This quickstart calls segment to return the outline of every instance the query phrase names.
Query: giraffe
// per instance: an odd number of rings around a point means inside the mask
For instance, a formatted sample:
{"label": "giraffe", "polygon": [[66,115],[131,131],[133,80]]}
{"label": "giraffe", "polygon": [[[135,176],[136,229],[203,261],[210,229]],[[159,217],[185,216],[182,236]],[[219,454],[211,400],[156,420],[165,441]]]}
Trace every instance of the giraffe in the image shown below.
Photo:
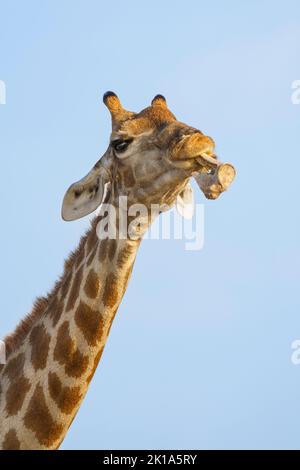
{"label": "giraffe", "polygon": [[[79,408],[100,360],[116,312],[127,287],[139,246],[146,230],[155,217],[137,217],[130,236],[120,236],[121,211],[114,222],[115,237],[99,237],[99,225],[109,222],[106,212],[95,215],[88,231],[82,238],[77,249],[66,260],[63,274],[47,297],[37,299],[31,312],[5,340],[7,355],[7,364],[0,366],[0,449],[5,450],[23,450],[28,449],[43,450],[59,448]],[[150,105],[138,114],[125,110],[116,94],[108,91],[102,98],[111,115],[112,129],[109,145],[104,154],[87,175],[68,189],[63,200],[62,219],[69,221],[77,219],[93,212],[100,207],[119,209],[120,196],[127,198],[128,208],[138,204],[150,208],[151,204],[158,204],[165,209],[179,203],[183,213],[185,204],[189,202],[191,193],[189,179],[193,176],[206,197],[214,199],[229,187],[235,175],[235,168],[229,164],[220,164],[214,152],[215,142],[199,130],[178,121],[168,108],[165,98],[161,95],[155,96]],[[134,220],[129,209],[123,209],[128,217],[126,231]]]}

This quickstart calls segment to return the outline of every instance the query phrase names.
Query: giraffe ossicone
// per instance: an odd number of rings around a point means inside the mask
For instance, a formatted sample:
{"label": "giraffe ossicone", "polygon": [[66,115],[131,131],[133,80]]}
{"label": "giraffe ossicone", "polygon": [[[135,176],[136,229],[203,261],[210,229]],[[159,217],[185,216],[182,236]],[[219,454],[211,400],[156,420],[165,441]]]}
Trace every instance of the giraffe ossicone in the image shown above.
{"label": "giraffe ossicone", "polygon": [[[214,141],[200,131],[177,120],[168,108],[166,100],[162,95],[157,95],[152,101],[151,105],[138,113],[125,110],[115,92],[107,92],[102,99],[110,112],[112,120],[112,131],[108,147],[104,154],[85,177],[71,185],[63,199],[62,218],[70,221],[86,216],[105,204],[116,209],[115,237],[99,237],[99,227],[105,218],[105,214],[96,215],[86,235],[82,238],[76,251],[70,255],[65,264],[64,272],[48,296],[37,300],[32,311],[5,340],[7,361],[0,366],[0,449],[55,449],[60,446],[81,404],[100,359],[114,318],[128,284],[137,252],[145,230],[159,213],[152,215],[151,207],[171,208],[175,203],[183,215],[191,218],[193,197],[189,179],[194,176],[206,198],[216,198],[229,187],[235,176],[233,165],[219,163],[214,151]],[[147,216],[138,218],[138,222],[143,224],[143,230],[134,230],[135,237],[125,236],[121,229],[122,223],[127,230],[135,221],[132,208],[140,206],[147,209]],[[120,198],[126,198],[125,220],[120,215]]]}

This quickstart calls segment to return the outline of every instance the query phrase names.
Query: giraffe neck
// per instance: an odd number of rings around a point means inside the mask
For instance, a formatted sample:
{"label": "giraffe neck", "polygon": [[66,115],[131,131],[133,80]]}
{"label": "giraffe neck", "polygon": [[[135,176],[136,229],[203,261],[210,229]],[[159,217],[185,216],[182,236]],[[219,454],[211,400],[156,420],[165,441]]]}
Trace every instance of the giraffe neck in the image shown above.
{"label": "giraffe neck", "polygon": [[14,341],[8,337],[9,353],[7,363],[0,370],[0,449],[55,449],[60,445],[80,406],[101,357],[117,309],[125,292],[132,269],[140,241],[112,239],[99,240],[96,233],[97,220],[95,220],[90,231],[82,241],[79,248],[66,264],[65,273],[48,299],[41,303],[39,313],[35,313],[32,321],[22,339],[18,338],[18,344],[16,348],[10,345]]}

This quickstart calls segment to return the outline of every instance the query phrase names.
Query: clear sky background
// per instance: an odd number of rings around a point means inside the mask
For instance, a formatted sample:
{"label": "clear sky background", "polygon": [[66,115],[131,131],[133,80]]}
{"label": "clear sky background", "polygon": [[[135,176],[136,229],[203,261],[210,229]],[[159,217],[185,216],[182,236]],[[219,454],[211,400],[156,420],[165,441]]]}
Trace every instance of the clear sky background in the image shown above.
{"label": "clear sky background", "polygon": [[31,307],[35,297],[46,293],[61,272],[64,258],[76,244],[89,223],[88,218],[72,223],[64,223],[60,217],[61,200],[67,187],[86,173],[106,148],[110,130],[110,119],[102,101],[102,93],[111,89],[118,93],[127,108],[137,111],[148,105],[155,94],[164,93],[171,109],[179,119],[200,129],[215,138],[219,159],[234,163],[239,175],[231,190],[216,201],[208,201],[197,191],[197,202],[205,202],[205,245],[201,252],[186,252],[183,241],[145,241],[141,246],[130,285],[118,312],[101,362],[86,398],[63,444],[64,449],[196,448],[201,449],[258,448],[300,448],[300,367],[291,363],[291,342],[300,337],[299,280],[300,107],[291,103],[291,82],[300,78],[300,1],[138,1],[0,0],[0,79],[6,82],[8,103],[0,106],[1,209],[0,338],[9,332]]}

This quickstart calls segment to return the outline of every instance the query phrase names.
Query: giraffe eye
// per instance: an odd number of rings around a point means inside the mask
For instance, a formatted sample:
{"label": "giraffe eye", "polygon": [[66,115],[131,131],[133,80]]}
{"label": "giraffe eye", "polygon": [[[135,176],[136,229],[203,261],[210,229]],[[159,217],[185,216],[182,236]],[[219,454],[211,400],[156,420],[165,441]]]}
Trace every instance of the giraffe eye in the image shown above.
{"label": "giraffe eye", "polygon": [[119,153],[125,152],[127,149],[129,145],[132,141],[133,139],[122,140],[120,139],[121,140],[116,140],[112,142],[112,145],[115,151]]}

